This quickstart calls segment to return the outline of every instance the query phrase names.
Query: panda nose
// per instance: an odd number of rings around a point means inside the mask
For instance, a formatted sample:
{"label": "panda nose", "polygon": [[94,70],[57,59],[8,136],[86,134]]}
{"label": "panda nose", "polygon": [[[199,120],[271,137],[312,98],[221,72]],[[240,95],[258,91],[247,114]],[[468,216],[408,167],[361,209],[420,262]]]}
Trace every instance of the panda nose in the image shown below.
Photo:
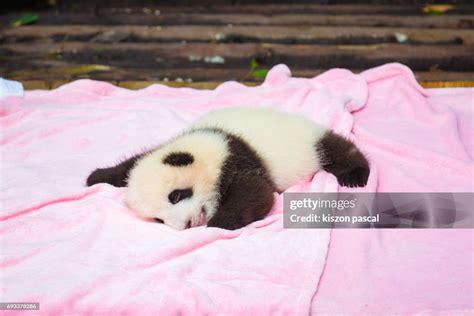
{"label": "panda nose", "polygon": [[156,222],[163,224],[164,224],[164,221],[162,219],[158,218],[154,218]]}

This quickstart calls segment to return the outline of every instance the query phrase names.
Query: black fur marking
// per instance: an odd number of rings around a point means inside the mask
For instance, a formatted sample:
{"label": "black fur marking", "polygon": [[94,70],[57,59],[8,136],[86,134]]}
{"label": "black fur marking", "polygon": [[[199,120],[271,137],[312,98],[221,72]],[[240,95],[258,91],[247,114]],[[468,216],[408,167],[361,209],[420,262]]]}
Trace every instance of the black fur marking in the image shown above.
{"label": "black fur marking", "polygon": [[169,199],[170,203],[175,204],[179,203],[180,201],[189,198],[191,198],[193,194],[193,192],[191,188],[186,188],[188,189],[179,189],[173,190],[168,196],[168,201]]}
{"label": "black fur marking", "polygon": [[253,222],[264,218],[272,208],[274,201],[273,194],[275,187],[263,162],[256,152],[241,138],[225,132],[219,129],[208,129],[214,132],[223,134],[227,139],[229,150],[229,154],[223,165],[219,181],[219,204],[216,212],[208,222],[208,226],[232,230],[243,227]]}
{"label": "black fur marking", "polygon": [[223,196],[217,211],[209,221],[207,226],[212,227],[217,227],[232,230],[241,228],[251,223],[264,218],[272,208],[274,201],[273,193],[274,191],[272,185],[260,175],[244,174],[236,176],[227,188],[225,196]]}
{"label": "black fur marking", "polygon": [[322,166],[324,170],[335,175],[340,185],[350,187],[355,187],[366,186],[370,172],[369,165],[367,159],[353,143],[334,133],[329,131],[324,136],[316,145],[316,149],[321,160]]}
{"label": "black fur marking", "polygon": [[129,172],[133,167],[138,160],[144,156],[147,152],[134,156],[128,159],[113,167],[97,169],[91,173],[88,177],[86,182],[87,186],[91,186],[98,183],[107,183],[117,187],[125,187],[127,184],[127,180]]}
{"label": "black fur marking", "polygon": [[173,152],[169,154],[163,159],[163,163],[166,164],[177,167],[184,166],[191,164],[194,162],[194,158],[190,153],[186,152]]}

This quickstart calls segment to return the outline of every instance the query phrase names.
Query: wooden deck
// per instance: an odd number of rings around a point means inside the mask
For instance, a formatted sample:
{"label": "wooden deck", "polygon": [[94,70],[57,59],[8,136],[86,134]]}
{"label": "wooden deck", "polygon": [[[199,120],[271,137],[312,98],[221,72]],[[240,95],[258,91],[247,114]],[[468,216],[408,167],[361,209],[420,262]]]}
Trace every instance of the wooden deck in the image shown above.
{"label": "wooden deck", "polygon": [[223,81],[236,80],[252,85],[261,81],[266,70],[279,63],[288,64],[294,76],[311,77],[333,67],[347,68],[356,72],[388,62],[402,62],[415,71],[417,79],[425,86],[474,86],[474,4],[457,4],[441,15],[427,15],[420,6],[362,5],[323,5],[303,4],[281,5],[276,4],[262,5],[249,4],[244,5],[175,6],[67,8],[53,9],[38,12],[39,18],[35,24],[16,27],[9,25],[22,12],[10,12],[0,15],[0,75],[7,78],[24,81],[26,88],[53,88],[66,82],[80,78],[89,78],[108,81],[129,88],[141,88],[156,81],[170,85],[211,88]]}

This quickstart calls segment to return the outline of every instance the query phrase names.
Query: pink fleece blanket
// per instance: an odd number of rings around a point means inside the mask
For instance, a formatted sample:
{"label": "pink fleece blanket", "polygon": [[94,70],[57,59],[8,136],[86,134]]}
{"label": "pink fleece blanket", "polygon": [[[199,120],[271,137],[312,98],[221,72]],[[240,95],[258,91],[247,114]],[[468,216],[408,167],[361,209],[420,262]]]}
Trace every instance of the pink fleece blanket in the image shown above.
{"label": "pink fleece blanket", "polygon": [[[276,204],[270,216],[243,229],[232,231],[200,227],[178,232],[159,224],[141,221],[123,205],[124,190],[103,184],[85,188],[84,181],[90,171],[167,140],[209,109],[233,105],[266,106],[303,114],[351,138],[369,157],[372,171],[366,191],[473,191],[473,89],[425,90],[418,86],[411,72],[402,65],[390,64],[355,75],[346,70],[334,69],[312,79],[292,78],[287,66],[279,65],[272,69],[261,86],[251,88],[229,81],[212,91],[176,89],[155,85],[139,91],[131,91],[96,81],[80,80],[51,91],[30,91],[23,98],[11,97],[0,100],[1,200],[0,227],[0,302],[40,302],[40,313],[179,314],[268,314],[349,313],[417,313],[438,310],[464,312],[472,310],[473,241],[472,230],[433,231],[335,230],[331,233],[326,230],[286,230],[282,228],[282,196],[275,196]],[[341,189],[332,175],[320,171],[312,180],[293,187],[291,191],[337,191]]]}

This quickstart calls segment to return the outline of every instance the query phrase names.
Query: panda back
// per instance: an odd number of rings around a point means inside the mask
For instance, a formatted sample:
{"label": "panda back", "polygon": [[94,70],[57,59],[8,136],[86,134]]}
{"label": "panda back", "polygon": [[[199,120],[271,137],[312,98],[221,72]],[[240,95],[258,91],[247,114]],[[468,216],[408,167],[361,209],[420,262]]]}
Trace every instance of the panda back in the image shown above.
{"label": "panda back", "polygon": [[197,128],[218,128],[237,136],[250,145],[259,155],[269,172],[278,190],[282,191],[295,184],[303,178],[312,176],[320,167],[315,147],[318,140],[322,138],[325,133],[326,129],[310,120],[301,116],[278,111],[266,108],[234,107],[212,111],[200,118],[192,127]]}

